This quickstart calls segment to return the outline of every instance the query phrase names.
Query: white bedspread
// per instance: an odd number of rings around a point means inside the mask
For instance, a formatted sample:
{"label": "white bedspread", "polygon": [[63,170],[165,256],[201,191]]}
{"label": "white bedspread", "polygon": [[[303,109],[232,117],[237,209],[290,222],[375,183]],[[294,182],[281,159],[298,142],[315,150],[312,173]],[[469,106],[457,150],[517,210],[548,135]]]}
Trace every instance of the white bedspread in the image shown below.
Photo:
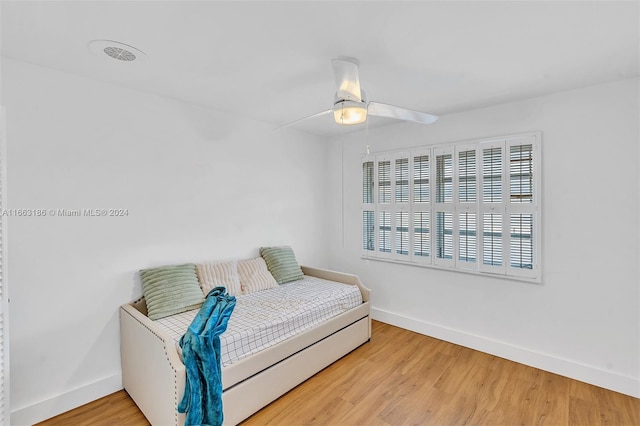
{"label": "white bedspread", "polygon": [[[265,349],[359,305],[363,302],[359,287],[306,276],[301,280],[281,285],[275,288],[238,296],[236,306],[229,320],[227,330],[220,336],[221,344],[221,363],[225,366]],[[178,342],[199,310],[193,310],[157,320],[157,324],[164,329]]]}

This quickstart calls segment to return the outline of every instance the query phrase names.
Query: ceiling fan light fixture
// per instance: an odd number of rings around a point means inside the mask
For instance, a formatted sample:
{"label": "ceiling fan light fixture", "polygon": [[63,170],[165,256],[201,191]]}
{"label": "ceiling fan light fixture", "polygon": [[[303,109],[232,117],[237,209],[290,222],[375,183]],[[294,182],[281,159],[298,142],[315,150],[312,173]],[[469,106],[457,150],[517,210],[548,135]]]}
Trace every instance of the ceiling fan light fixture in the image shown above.
{"label": "ceiling fan light fixture", "polygon": [[334,106],[334,119],[337,124],[346,125],[353,125],[363,123],[367,117],[367,107],[365,103],[345,100],[337,103]]}

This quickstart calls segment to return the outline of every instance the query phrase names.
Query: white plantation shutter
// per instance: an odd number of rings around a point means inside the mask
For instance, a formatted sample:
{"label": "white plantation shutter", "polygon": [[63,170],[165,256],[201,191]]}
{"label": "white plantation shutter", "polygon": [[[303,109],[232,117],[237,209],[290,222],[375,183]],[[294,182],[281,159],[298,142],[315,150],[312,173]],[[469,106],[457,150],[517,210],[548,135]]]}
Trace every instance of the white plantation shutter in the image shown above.
{"label": "white plantation shutter", "polygon": [[393,250],[394,258],[399,260],[410,261],[410,255],[409,219],[410,215],[410,182],[409,153],[405,152],[401,152],[394,155],[393,162],[394,184],[393,213],[392,217],[394,221],[393,228]]}
{"label": "white plantation shutter", "polygon": [[411,184],[412,191],[411,195],[410,216],[413,223],[410,235],[410,244],[413,248],[410,257],[413,262],[427,264],[431,262],[431,201],[430,197],[431,193],[430,189],[431,175],[430,177],[431,150],[424,150],[411,152],[412,171]]}
{"label": "white plantation shutter", "polygon": [[509,166],[510,188],[510,199],[511,203],[533,203],[533,144],[525,144],[523,145],[509,145]]}
{"label": "white plantation shutter", "polygon": [[367,161],[363,163],[363,198],[362,202],[369,205],[374,202],[374,161]]}
{"label": "white plantation shutter", "polygon": [[451,149],[435,149],[436,167],[436,203],[442,205],[445,203],[452,203],[453,199],[453,155]]}
{"label": "white plantation shutter", "polygon": [[488,146],[483,147],[482,152],[482,203],[498,203],[502,202],[503,176],[503,142],[498,143],[494,143]]}
{"label": "white plantation shutter", "polygon": [[413,257],[428,259],[431,253],[430,218],[431,213],[428,211],[413,211],[413,251]]}
{"label": "white plantation shutter", "polygon": [[368,210],[363,210],[363,250],[371,252],[375,251],[375,212]]}
{"label": "white plantation shutter", "polygon": [[374,160],[367,160],[363,162],[363,188],[362,211],[363,234],[362,247],[364,253],[375,253],[375,222],[374,185],[375,181],[374,164]]}
{"label": "white plantation shutter", "polygon": [[481,269],[490,272],[499,272],[503,271],[503,221],[503,214],[499,213],[482,213],[481,237],[482,241],[481,247],[482,253],[482,262]]}
{"label": "white plantation shutter", "polygon": [[473,270],[477,269],[478,245],[477,233],[478,225],[477,203],[478,199],[478,151],[476,145],[461,145],[456,147],[456,169],[454,185],[457,189],[456,202],[456,210],[457,214],[455,217],[457,221],[454,225],[454,230],[457,240],[456,268]]}
{"label": "white plantation shutter", "polygon": [[413,200],[414,204],[422,204],[430,202],[430,158],[429,153],[424,152],[416,154],[413,158],[413,168],[414,172],[413,179]]}
{"label": "white plantation shutter", "polygon": [[444,265],[449,264],[453,261],[453,252],[454,248],[453,237],[453,213],[449,211],[436,211],[436,252],[435,256],[436,260],[436,264]]}
{"label": "white plantation shutter", "polygon": [[528,135],[523,137],[508,140],[505,147],[509,164],[507,168],[508,172],[509,201],[506,205],[506,224],[508,231],[508,238],[509,250],[505,258],[507,274],[529,278],[539,276],[539,237],[540,233],[539,208],[539,196],[537,192],[540,186],[539,159],[539,147],[534,136]]}
{"label": "white plantation shutter", "polygon": [[454,201],[453,195],[454,189],[454,159],[453,147],[446,147],[434,149],[435,167],[435,201],[434,205],[435,219],[435,237],[434,264],[444,266],[452,266],[454,263],[454,237],[453,233]]}
{"label": "white plantation shutter", "polygon": [[539,211],[540,165],[540,133],[533,133],[488,140],[480,140],[418,148],[412,151],[371,155],[363,158],[362,245],[364,257],[382,259],[475,273],[487,273],[540,281],[540,215]]}
{"label": "white plantation shutter", "polygon": [[409,161],[408,157],[403,157],[395,159],[395,194],[396,192],[395,202],[396,204],[405,203],[409,203]]}
{"label": "white plantation shutter", "polygon": [[[9,351],[8,344],[9,340],[8,333],[8,307],[9,301],[6,280],[6,215],[0,216],[0,371],[0,424],[5,425],[9,424],[10,409],[9,392]],[[0,107],[0,211],[6,209],[6,117],[4,107]]]}
{"label": "white plantation shutter", "polygon": [[394,175],[393,170],[394,162],[392,157],[388,156],[377,159],[377,186],[378,190],[377,215],[377,253],[378,257],[383,257],[390,258],[393,256],[392,245],[392,219],[393,209],[392,205],[394,196],[393,188],[394,184]]}
{"label": "white plantation shutter", "polygon": [[403,256],[409,256],[409,211],[396,211],[395,230],[395,254]]}
{"label": "white plantation shutter", "polygon": [[477,156],[475,149],[466,149],[458,151],[458,201],[461,203],[475,203],[477,200]]}
{"label": "white plantation shutter", "polygon": [[510,214],[510,267],[524,269],[533,269],[533,226],[534,214]]}
{"label": "white plantation shutter", "polygon": [[378,204],[387,204],[391,203],[391,160],[387,159],[378,162]]}
{"label": "white plantation shutter", "polygon": [[458,257],[459,265],[466,263],[472,265],[476,263],[478,250],[477,245],[477,212],[460,212],[458,216],[458,240],[459,244]]}
{"label": "white plantation shutter", "polygon": [[380,211],[379,214],[378,226],[379,228],[379,252],[387,254],[387,253],[391,253],[391,211]]}
{"label": "white plantation shutter", "polygon": [[506,271],[503,259],[503,253],[506,246],[504,242],[505,235],[504,231],[504,199],[503,195],[504,181],[504,140],[485,143],[481,146],[481,171],[480,175],[482,192],[481,192],[479,209],[480,213],[480,262],[479,267],[480,271],[502,274]]}

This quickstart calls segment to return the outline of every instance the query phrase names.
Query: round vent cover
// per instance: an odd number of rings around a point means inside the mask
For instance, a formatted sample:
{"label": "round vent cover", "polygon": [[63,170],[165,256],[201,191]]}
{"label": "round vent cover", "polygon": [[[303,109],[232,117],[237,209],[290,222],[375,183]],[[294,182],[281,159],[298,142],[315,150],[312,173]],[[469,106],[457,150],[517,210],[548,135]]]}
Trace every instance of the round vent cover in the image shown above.
{"label": "round vent cover", "polygon": [[109,56],[115,59],[126,61],[132,61],[136,59],[136,55],[129,51],[121,48],[110,46],[107,47],[102,50]]}
{"label": "round vent cover", "polygon": [[89,47],[91,51],[101,56],[106,55],[114,59],[125,62],[130,62],[144,58],[146,54],[140,50],[132,46],[112,40],[94,40],[89,43]]}

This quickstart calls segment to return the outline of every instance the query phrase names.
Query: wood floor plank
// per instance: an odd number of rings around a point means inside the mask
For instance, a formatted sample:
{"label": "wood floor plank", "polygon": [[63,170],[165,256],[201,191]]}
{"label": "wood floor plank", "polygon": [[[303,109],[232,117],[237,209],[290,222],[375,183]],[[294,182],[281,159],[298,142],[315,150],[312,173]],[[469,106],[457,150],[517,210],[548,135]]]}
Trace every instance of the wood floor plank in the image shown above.
{"label": "wood floor plank", "polygon": [[146,426],[150,424],[126,392],[123,390],[97,400],[38,424],[38,426],[133,426]]}
{"label": "wood floor plank", "polygon": [[[242,426],[259,425],[378,425],[382,426],[397,425],[567,425],[586,426],[597,425],[640,426],[640,400],[584,383],[378,322],[372,321],[372,340],[317,374],[243,422]],[[124,390],[41,423],[42,426],[93,425],[136,426],[149,424]]]}

